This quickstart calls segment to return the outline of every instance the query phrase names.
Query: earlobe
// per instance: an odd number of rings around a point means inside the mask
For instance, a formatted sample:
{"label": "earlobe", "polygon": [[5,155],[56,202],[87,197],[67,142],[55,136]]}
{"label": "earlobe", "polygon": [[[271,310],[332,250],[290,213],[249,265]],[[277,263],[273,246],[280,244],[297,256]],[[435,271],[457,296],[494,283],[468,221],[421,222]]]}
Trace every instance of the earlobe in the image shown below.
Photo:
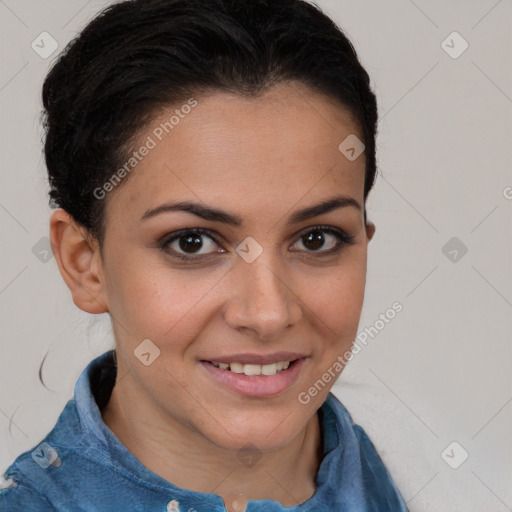
{"label": "earlobe", "polygon": [[373,238],[376,228],[375,224],[373,222],[369,221],[367,221],[366,224],[366,230],[367,238],[368,242]]}
{"label": "earlobe", "polygon": [[74,304],[84,311],[95,314],[100,314],[108,311],[105,286],[102,269],[102,262],[98,244],[92,238],[87,236],[85,229],[77,224],[65,210],[60,208],[52,213],[50,220],[50,238],[52,250],[61,275],[71,292]]}

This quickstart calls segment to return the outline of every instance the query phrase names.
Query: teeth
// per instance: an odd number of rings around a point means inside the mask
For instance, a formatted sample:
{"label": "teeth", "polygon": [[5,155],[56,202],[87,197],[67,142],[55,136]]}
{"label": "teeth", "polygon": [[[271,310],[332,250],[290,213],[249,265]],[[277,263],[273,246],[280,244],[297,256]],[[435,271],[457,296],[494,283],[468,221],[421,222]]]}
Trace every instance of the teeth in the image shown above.
{"label": "teeth", "polygon": [[235,362],[231,363],[218,363],[212,362],[213,365],[224,370],[229,370],[235,373],[242,374],[242,373],[248,376],[261,375],[270,376],[280,372],[290,367],[290,361],[281,361],[279,362],[264,365],[252,364],[244,364]]}
{"label": "teeth", "polygon": [[244,365],[239,363],[230,363],[230,369],[232,372],[239,373],[244,373]]}
{"label": "teeth", "polygon": [[245,375],[261,375],[261,371],[262,367],[261,365],[253,364],[244,364],[243,367],[243,371]]}
{"label": "teeth", "polygon": [[273,363],[271,364],[261,365],[261,374],[266,375],[273,375],[277,373],[277,363]]}

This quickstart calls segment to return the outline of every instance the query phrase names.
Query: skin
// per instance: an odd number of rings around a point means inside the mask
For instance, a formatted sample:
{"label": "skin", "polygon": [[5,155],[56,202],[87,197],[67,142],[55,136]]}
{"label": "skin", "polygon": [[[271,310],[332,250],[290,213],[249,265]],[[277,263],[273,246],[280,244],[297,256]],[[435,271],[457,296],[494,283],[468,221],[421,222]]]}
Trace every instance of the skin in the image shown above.
{"label": "skin", "polygon": [[[297,83],[276,85],[261,97],[249,99],[219,91],[197,97],[198,105],[143,159],[119,188],[107,195],[104,258],[96,242],[60,208],[51,215],[50,232],[56,262],[78,308],[94,314],[109,312],[113,324],[118,364],[117,380],[109,403],[101,412],[106,425],[146,467],[179,487],[222,496],[228,510],[237,510],[249,499],[275,499],[287,507],[306,501],[315,493],[315,480],[322,458],[322,436],[317,412],[334,383],[333,379],[305,406],[296,397],[315,383],[351,345],[356,336],[364,296],[368,244],[375,231],[374,223],[363,221],[364,154],[350,162],[337,147],[350,134],[361,136],[356,123],[338,103]],[[279,395],[263,398],[245,397],[222,386],[206,373],[198,361],[229,353],[244,352],[266,353],[293,350],[309,356],[296,382]],[[188,212],[169,212],[141,221],[144,212],[171,200],[197,201],[239,215],[244,221],[240,227],[204,220]],[[202,235],[203,246],[188,254],[204,256],[191,264],[172,257],[173,250],[184,255],[177,239],[164,250],[157,243],[165,235],[194,226],[212,230],[217,239]],[[287,227],[286,222],[293,212],[340,194],[354,198],[362,207],[346,206]],[[338,254],[320,257],[337,243],[336,237],[324,231],[324,245],[316,252],[301,236],[320,224],[341,228],[354,237],[354,244],[344,246]],[[160,349],[160,355],[147,367],[133,354],[137,346],[148,337]],[[249,236],[264,249],[256,260],[249,264],[234,251]],[[173,104],[140,133],[137,148],[161,121],[169,118],[177,107]],[[257,452],[256,463],[247,465],[240,456]]]}

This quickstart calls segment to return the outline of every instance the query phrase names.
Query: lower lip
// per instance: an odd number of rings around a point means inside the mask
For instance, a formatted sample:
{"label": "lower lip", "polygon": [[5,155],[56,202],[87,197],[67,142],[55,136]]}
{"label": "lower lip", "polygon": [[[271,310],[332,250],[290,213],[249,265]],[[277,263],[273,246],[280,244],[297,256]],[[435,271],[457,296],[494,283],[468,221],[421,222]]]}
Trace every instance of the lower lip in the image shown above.
{"label": "lower lip", "polygon": [[292,385],[298,377],[300,371],[307,358],[302,358],[295,361],[289,368],[271,376],[248,376],[244,374],[240,374],[227,370],[221,369],[206,361],[200,361],[201,364],[210,375],[225,386],[245,396],[256,397],[269,397],[277,395],[281,393]]}

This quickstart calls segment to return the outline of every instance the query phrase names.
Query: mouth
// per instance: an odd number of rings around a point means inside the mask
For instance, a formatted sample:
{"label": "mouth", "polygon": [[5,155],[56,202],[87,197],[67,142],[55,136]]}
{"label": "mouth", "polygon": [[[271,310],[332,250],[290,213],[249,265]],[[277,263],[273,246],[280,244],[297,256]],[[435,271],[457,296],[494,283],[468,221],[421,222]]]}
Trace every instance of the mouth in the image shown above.
{"label": "mouth", "polygon": [[243,374],[247,376],[260,376],[258,375],[270,376],[278,374],[292,366],[298,359],[294,360],[288,361],[278,361],[278,362],[260,365],[260,364],[245,363],[233,362],[229,363],[208,361],[203,361],[223,370],[232,372],[238,374]]}
{"label": "mouth", "polygon": [[308,358],[301,357],[293,360],[284,360],[263,364],[236,362],[225,362],[201,360],[200,364],[213,382],[245,396],[256,397],[269,397],[278,395],[290,387],[297,379]]}

